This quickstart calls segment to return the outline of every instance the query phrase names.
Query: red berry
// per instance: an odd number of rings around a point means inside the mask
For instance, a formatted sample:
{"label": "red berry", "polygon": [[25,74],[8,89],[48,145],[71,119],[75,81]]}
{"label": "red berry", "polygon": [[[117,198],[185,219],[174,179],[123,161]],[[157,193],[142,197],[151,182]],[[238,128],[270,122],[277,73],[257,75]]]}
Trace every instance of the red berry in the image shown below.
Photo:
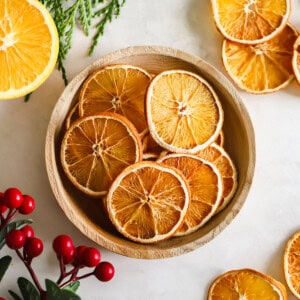
{"label": "red berry", "polygon": [[18,249],[23,247],[25,243],[26,240],[25,235],[21,230],[17,229],[12,229],[14,230],[9,231],[6,236],[6,243],[9,248],[14,249]]}
{"label": "red berry", "polygon": [[0,193],[0,214],[2,214],[8,209],[6,205],[4,203],[4,195],[1,191]]}
{"label": "red berry", "polygon": [[68,254],[63,255],[61,256],[64,263],[65,264],[69,264],[73,262],[75,258],[76,250],[74,246],[68,253]]}
{"label": "red berry", "polygon": [[108,262],[101,262],[101,263],[97,265],[94,271],[94,274],[98,280],[105,282],[110,280],[113,278],[115,271],[115,270],[112,264]]}
{"label": "red berry", "polygon": [[0,214],[2,214],[8,209],[7,206],[3,205],[5,204],[0,203]]}
{"label": "red berry", "polygon": [[38,256],[42,253],[43,249],[43,243],[39,238],[33,237],[29,237],[31,238],[27,238],[25,243],[24,248],[25,252],[29,258],[33,258]]}
{"label": "red berry", "polygon": [[66,235],[58,235],[53,241],[52,245],[54,250],[58,256],[59,257],[68,257],[73,252],[75,253],[73,242],[70,236]]}
{"label": "red berry", "polygon": [[91,247],[87,247],[83,252],[82,254],[83,264],[88,267],[94,267],[98,265],[100,263],[101,257],[100,251],[98,249]]}
{"label": "red berry", "polygon": [[76,250],[75,257],[73,263],[74,266],[77,266],[85,264],[83,262],[83,253],[87,247],[88,246],[82,245],[77,247],[76,246]]}
{"label": "red berry", "polygon": [[25,225],[25,226],[21,228],[21,231],[25,234],[25,238],[30,238],[34,237],[34,232],[33,228],[29,225]]}
{"label": "red berry", "polygon": [[23,200],[23,196],[21,192],[21,191],[16,188],[8,188],[4,193],[3,198],[4,204],[9,208],[17,208],[21,206]]}
{"label": "red berry", "polygon": [[33,198],[31,196],[27,195],[23,195],[23,201],[20,207],[19,208],[19,212],[22,214],[26,215],[32,213],[32,212],[35,208],[35,202]]}
{"label": "red berry", "polygon": [[1,297],[0,296],[0,300],[5,300],[5,298]]}

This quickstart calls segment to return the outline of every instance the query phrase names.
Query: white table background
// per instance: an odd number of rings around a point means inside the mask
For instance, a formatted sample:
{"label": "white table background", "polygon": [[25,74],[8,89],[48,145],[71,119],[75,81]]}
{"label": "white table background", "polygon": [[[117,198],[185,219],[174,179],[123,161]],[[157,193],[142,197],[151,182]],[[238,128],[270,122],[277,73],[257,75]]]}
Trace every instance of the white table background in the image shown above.
{"label": "white table background", "polygon": [[[289,236],[300,227],[300,87],[294,81],[287,89],[273,94],[263,95],[251,95],[241,91],[241,96],[249,112],[255,129],[257,154],[254,180],[246,202],[241,211],[231,224],[212,241],[203,247],[182,256],[159,260],[139,260],[112,253],[100,247],[103,259],[113,263],[116,270],[115,278],[107,283],[102,283],[93,278],[82,280],[78,293],[83,299],[120,300],[159,299],[170,300],[183,299],[192,300],[205,299],[209,284],[218,275],[229,270],[248,267],[268,274],[284,283],[282,258],[284,246]],[[60,73],[56,69],[50,77],[32,96],[28,104],[21,99],[0,102],[0,192],[11,186],[18,187],[24,193],[32,195],[36,201],[36,210],[29,216],[35,220],[33,226],[36,233],[45,243],[44,253],[34,261],[33,266],[41,279],[48,278],[56,280],[58,276],[58,266],[51,244],[56,235],[64,233],[72,236],[76,244],[85,244],[98,247],[77,230],[65,216],[55,200],[49,184],[44,161],[44,145],[48,122],[57,100],[64,88]],[[201,57],[225,73],[221,60],[221,46],[222,38],[214,26],[209,0],[127,0],[119,18],[108,25],[93,56],[89,57],[87,53],[91,39],[84,36],[80,30],[75,31],[72,48],[65,63],[70,80],[86,66],[101,56],[118,49],[136,45],[159,45],[177,48]],[[28,272],[14,253],[5,247],[0,255],[9,254],[13,256],[13,262],[0,285],[0,295],[10,299],[7,289],[17,291],[16,276],[23,276],[30,278]],[[300,0],[292,0],[292,13],[290,20],[300,31]],[[288,299],[295,299],[290,294]]]}

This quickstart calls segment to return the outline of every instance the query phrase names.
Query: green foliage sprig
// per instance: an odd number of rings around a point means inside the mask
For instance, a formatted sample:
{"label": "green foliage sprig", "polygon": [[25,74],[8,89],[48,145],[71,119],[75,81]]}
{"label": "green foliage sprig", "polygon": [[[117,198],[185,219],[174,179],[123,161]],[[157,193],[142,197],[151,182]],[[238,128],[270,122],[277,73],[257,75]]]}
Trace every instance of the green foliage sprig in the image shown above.
{"label": "green foliage sprig", "polygon": [[89,51],[89,55],[92,55],[99,41],[99,39],[104,33],[106,24],[119,16],[121,7],[124,5],[126,0],[75,0],[71,1],[65,0],[40,0],[40,2],[46,6],[53,18],[57,28],[59,37],[58,69],[61,70],[63,79],[65,84],[68,83],[64,61],[68,53],[72,46],[72,40],[74,29],[77,25],[83,30],[86,36],[89,36],[91,29],[95,29],[91,44]]}

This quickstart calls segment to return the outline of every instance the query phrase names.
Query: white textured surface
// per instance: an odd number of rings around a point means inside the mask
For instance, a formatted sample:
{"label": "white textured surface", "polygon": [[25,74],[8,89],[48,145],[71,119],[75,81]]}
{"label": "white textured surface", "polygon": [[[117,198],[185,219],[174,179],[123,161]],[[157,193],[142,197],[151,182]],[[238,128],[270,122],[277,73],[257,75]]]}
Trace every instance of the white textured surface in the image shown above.
{"label": "white textured surface", "polygon": [[[203,247],[182,256],[161,260],[140,260],[124,257],[101,249],[103,260],[111,261],[115,265],[116,273],[115,279],[108,283],[101,283],[92,278],[81,281],[79,292],[83,299],[119,300],[160,299],[169,300],[186,299],[190,300],[205,299],[208,286],[215,276],[231,269],[250,267],[270,275],[283,282],[282,254],[286,240],[292,233],[300,228],[300,121],[300,87],[294,82],[285,90],[274,94],[258,96],[240,92],[252,119],[255,130],[257,155],[256,170],[253,184],[246,203],[234,221],[219,235],[212,241]],[[56,202],[49,185],[44,162],[44,144],[47,127],[52,110],[64,87],[59,72],[55,70],[50,78],[33,94],[29,103],[24,103],[22,99],[0,102],[0,136],[1,140],[0,155],[0,191],[10,186],[15,186],[36,199],[37,208],[31,216],[35,220],[34,227],[37,235],[45,241],[45,251],[33,265],[40,278],[50,278],[56,281],[58,274],[56,259],[51,248],[52,239],[57,235],[63,233],[71,235],[77,244],[95,245],[82,235],[66,218]],[[90,39],[85,37],[81,31],[75,32],[72,49],[66,62],[66,68],[70,79],[85,67],[99,57],[117,49],[135,45],[159,45],[177,48],[201,57],[224,72],[221,60],[221,36],[214,27],[209,1],[199,0],[154,0],[150,1],[128,0],[121,12],[121,16],[107,27],[104,36],[92,57],[87,56]],[[0,295],[9,298],[7,290],[12,289],[17,291],[16,276],[30,277],[18,258],[14,256],[13,263],[0,285]],[[293,0],[290,20],[300,31],[299,0]],[[6,249],[1,250],[1,255],[11,252]],[[295,299],[290,295],[289,299]]]}

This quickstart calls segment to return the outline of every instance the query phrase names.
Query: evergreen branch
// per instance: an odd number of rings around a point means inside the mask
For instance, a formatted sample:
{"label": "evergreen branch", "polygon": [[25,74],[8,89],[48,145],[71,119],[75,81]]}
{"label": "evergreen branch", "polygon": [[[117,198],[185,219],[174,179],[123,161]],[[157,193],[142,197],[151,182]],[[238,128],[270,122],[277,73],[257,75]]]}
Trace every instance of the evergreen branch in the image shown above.
{"label": "evergreen branch", "polygon": [[59,52],[57,61],[59,70],[61,71],[64,82],[66,85],[68,82],[64,62],[68,53],[72,46],[72,41],[74,30],[76,26],[81,27],[87,37],[89,36],[93,21],[96,22],[94,26],[96,32],[93,37],[89,51],[89,55],[92,55],[98,43],[100,38],[103,34],[107,23],[111,23],[113,18],[117,18],[120,14],[120,8],[124,5],[126,0],[110,0],[108,4],[101,8],[98,7],[103,5],[109,0],[73,0],[71,5],[68,0],[40,0],[41,3],[45,5],[52,16],[56,25],[59,37]]}
{"label": "evergreen branch", "polygon": [[94,12],[93,16],[94,18],[98,17],[102,18],[96,25],[96,32],[93,38],[92,44],[89,51],[89,55],[92,55],[98,43],[100,36],[104,35],[104,30],[107,23],[112,21],[113,17],[116,18],[119,16],[120,12],[120,8],[125,4],[125,0],[120,1],[118,0],[112,0],[107,6],[95,12]]}

